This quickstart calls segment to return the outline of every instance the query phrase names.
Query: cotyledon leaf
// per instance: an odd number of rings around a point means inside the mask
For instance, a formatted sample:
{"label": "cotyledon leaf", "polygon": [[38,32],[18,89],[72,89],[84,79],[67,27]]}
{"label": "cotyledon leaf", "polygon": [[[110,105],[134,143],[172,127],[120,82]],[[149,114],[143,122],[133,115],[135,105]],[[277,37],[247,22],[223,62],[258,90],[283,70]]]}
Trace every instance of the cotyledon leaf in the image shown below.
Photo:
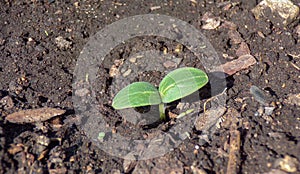
{"label": "cotyledon leaf", "polygon": [[191,67],[183,67],[185,68],[180,68],[173,71],[166,75],[159,85],[159,92],[163,103],[169,103],[178,99],[182,98],[191,94],[207,84],[208,80],[208,77],[206,73],[199,69]]}
{"label": "cotyledon leaf", "polygon": [[115,109],[123,109],[127,108],[144,106],[151,105],[156,105],[161,103],[161,99],[158,90],[151,84],[147,82],[135,82],[127,86],[117,93],[113,100],[112,105]]}

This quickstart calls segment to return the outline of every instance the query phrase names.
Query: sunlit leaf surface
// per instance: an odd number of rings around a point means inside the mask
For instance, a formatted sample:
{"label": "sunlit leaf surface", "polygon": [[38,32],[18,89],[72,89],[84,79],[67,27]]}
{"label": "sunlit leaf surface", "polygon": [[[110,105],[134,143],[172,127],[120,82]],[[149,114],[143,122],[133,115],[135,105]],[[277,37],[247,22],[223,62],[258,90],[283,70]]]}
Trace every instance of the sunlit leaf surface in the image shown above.
{"label": "sunlit leaf surface", "polygon": [[155,105],[161,103],[161,98],[160,98],[158,90],[151,84],[147,82],[136,82],[127,86],[117,93],[117,94],[113,100],[112,106],[116,109],[122,109],[134,107],[144,106],[151,105]]}
{"label": "sunlit leaf surface", "polygon": [[163,103],[169,103],[189,95],[196,91],[208,83],[208,77],[206,73],[196,68],[188,67],[183,67],[185,68],[180,68],[173,71],[168,74],[167,75],[161,82],[159,86],[159,92]]}

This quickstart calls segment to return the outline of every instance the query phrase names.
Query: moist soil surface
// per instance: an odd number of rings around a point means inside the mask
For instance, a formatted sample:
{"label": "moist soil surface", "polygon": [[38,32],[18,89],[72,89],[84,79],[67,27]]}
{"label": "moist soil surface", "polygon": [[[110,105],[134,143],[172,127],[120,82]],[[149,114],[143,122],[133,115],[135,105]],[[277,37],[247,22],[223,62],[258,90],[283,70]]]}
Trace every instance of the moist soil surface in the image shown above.
{"label": "moist soil surface", "polygon": [[[291,97],[300,93],[299,82],[300,53],[299,44],[299,16],[287,26],[280,25],[283,21],[265,18],[257,20],[251,11],[259,2],[255,1],[190,1],[186,0],[170,1],[67,1],[45,0],[47,1],[1,1],[0,8],[0,59],[0,173],[227,173],[250,173],[291,172],[300,173],[300,132],[299,95],[292,101]],[[191,129],[186,139],[173,149],[159,157],[146,160],[132,161],[113,156],[99,148],[86,134],[82,127],[82,118],[73,105],[74,97],[89,95],[89,89],[77,91],[72,88],[76,63],[82,50],[91,37],[106,26],[126,17],[144,14],[161,14],[171,16],[187,22],[203,33],[215,49],[222,64],[240,57],[240,47],[257,59],[255,64],[226,77],[226,110],[219,122],[212,125],[213,131],[207,134],[207,130],[196,128]],[[177,67],[189,66],[203,69],[203,65],[187,47],[167,38],[152,36],[141,36],[129,40],[112,49],[99,69],[96,80],[90,83],[95,86],[95,97],[98,102],[98,108],[107,123],[106,128],[112,131],[110,135],[119,133],[126,137],[144,140],[161,132],[166,132],[173,126],[178,123],[174,117],[180,113],[178,106],[181,100],[168,104],[166,111],[168,119],[161,122],[154,116],[143,120],[136,124],[129,121],[111,107],[113,97],[119,88],[111,90],[114,79],[131,73],[130,66],[113,74],[113,70],[118,68],[123,61],[138,62],[130,56],[146,50],[157,50],[162,53],[158,57],[167,54],[173,55],[177,58],[175,64],[166,59],[162,67],[167,71],[153,70],[141,70],[128,82],[147,81],[157,86],[166,73]],[[58,108],[66,110],[64,114],[39,123],[11,123],[5,119],[7,115],[21,110],[41,108],[43,107]],[[200,106],[199,115],[204,112],[203,103],[214,97],[209,94],[211,87],[207,86],[199,90]],[[205,29],[205,15],[221,23],[212,25],[212,29]],[[134,109],[139,113],[148,113],[152,106]],[[250,86],[256,86],[263,91],[251,95]],[[293,0],[294,4],[299,6],[300,1]],[[150,61],[143,64],[155,63]],[[211,105],[207,102],[207,109]],[[269,18],[275,18],[269,14]]]}

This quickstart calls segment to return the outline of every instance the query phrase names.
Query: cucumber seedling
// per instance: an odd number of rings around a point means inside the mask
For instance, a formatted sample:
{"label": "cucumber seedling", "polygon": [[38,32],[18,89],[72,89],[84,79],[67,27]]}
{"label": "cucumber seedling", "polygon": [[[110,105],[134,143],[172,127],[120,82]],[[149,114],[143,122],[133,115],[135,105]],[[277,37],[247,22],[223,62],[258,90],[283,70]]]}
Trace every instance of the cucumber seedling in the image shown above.
{"label": "cucumber seedling", "polygon": [[159,105],[160,119],[165,120],[166,119],[165,112],[165,104],[169,103],[189,95],[206,85],[208,81],[208,77],[206,73],[199,69],[191,67],[183,67],[175,70],[166,75],[162,80],[159,85],[158,89],[150,83],[146,82],[135,82],[127,86],[121,90],[116,95],[113,100],[112,105],[114,109],[121,109],[137,107],[152,105]]}

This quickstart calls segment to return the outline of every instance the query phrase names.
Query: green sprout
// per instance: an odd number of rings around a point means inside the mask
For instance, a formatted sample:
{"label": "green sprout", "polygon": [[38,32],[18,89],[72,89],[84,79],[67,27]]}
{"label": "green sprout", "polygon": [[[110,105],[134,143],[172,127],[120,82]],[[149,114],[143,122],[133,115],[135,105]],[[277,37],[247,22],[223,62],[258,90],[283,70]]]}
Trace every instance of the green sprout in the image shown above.
{"label": "green sprout", "polygon": [[162,120],[166,120],[165,111],[165,105],[163,104],[169,103],[189,95],[206,85],[208,81],[208,77],[206,73],[196,68],[190,67],[183,67],[175,70],[166,75],[162,80],[159,85],[158,89],[151,84],[147,82],[135,82],[127,86],[121,90],[116,95],[113,100],[112,105],[114,109],[123,109],[128,108],[145,106],[152,105],[159,105],[160,119]]}

